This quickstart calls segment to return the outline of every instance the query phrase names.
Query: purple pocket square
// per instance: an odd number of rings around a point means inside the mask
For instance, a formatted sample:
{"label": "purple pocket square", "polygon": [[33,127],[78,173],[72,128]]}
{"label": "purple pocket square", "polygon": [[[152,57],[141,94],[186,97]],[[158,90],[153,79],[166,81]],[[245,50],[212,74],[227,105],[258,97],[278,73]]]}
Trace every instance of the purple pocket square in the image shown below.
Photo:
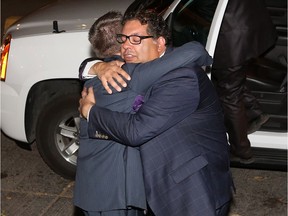
{"label": "purple pocket square", "polygon": [[136,96],[136,97],[133,104],[132,109],[133,107],[133,111],[137,112],[140,108],[144,102],[144,97],[141,95],[140,95]]}

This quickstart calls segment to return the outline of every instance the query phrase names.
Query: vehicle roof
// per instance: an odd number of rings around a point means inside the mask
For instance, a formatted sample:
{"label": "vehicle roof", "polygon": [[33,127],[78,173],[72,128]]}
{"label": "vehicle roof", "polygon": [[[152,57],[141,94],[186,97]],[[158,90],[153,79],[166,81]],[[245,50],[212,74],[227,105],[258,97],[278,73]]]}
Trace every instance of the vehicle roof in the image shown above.
{"label": "vehicle roof", "polygon": [[96,19],[103,15],[107,12],[113,10],[124,12],[127,8],[134,0],[105,0],[101,1],[91,0],[63,0],[53,3],[49,4],[33,12],[22,18],[7,30],[7,33],[13,31],[13,38],[18,37],[30,35],[53,33],[53,21],[57,21],[59,26],[60,31],[62,28],[65,32],[78,31],[88,31],[90,27]]}

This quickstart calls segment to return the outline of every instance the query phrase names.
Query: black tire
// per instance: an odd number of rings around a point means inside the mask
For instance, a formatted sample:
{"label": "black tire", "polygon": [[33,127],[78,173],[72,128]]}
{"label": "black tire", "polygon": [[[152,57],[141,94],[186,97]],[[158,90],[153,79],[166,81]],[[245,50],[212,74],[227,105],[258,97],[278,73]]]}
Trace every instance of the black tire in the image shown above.
{"label": "black tire", "polygon": [[54,99],[41,111],[36,128],[36,142],[39,153],[47,165],[56,173],[67,179],[74,179],[76,170],[77,154],[79,146],[78,133],[79,135],[79,121],[80,121],[78,109],[79,94],[75,93],[68,93],[70,94],[65,94]]}

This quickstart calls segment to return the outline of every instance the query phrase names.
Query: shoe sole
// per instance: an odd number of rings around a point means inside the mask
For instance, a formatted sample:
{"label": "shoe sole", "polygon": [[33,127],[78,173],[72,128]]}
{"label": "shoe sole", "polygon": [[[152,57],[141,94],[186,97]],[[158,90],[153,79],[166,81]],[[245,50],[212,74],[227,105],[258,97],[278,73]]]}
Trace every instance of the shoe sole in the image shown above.
{"label": "shoe sole", "polygon": [[237,162],[241,163],[242,164],[247,164],[245,165],[250,164],[251,164],[256,161],[255,160],[254,158],[244,159],[236,156],[232,156],[231,155],[230,160],[234,162],[234,161]]}

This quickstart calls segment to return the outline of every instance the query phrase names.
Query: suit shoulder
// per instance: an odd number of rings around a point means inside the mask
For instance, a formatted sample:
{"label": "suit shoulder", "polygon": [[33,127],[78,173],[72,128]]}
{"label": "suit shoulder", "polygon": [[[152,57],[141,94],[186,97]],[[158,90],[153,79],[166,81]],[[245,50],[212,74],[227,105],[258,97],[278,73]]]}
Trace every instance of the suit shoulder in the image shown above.
{"label": "suit shoulder", "polygon": [[88,88],[91,87],[98,87],[101,83],[101,81],[96,77],[89,79],[86,81],[85,80],[84,87]]}
{"label": "suit shoulder", "polygon": [[140,70],[136,68],[140,67],[138,66],[142,64],[138,63],[125,63],[122,67],[122,69],[126,71],[130,76],[132,76],[136,73],[133,72],[138,71]]}
{"label": "suit shoulder", "polygon": [[189,77],[193,77],[197,76],[197,73],[200,72],[204,72],[201,67],[200,67],[196,65],[191,65],[188,67],[180,67],[176,69],[172,70],[161,78],[168,79],[166,78],[171,78],[184,77],[182,76]]}

